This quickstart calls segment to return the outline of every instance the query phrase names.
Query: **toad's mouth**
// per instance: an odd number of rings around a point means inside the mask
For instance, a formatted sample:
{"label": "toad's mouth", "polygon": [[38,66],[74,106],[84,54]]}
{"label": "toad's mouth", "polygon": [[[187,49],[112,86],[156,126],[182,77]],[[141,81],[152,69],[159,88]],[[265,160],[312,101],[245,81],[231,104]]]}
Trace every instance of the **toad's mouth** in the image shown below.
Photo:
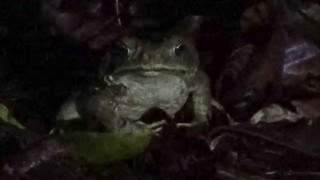
{"label": "toad's mouth", "polygon": [[114,74],[118,74],[135,73],[141,73],[142,75],[151,76],[156,76],[162,74],[185,74],[190,71],[186,68],[182,68],[164,67],[147,67],[137,66],[139,67],[121,68],[117,69],[112,73]]}

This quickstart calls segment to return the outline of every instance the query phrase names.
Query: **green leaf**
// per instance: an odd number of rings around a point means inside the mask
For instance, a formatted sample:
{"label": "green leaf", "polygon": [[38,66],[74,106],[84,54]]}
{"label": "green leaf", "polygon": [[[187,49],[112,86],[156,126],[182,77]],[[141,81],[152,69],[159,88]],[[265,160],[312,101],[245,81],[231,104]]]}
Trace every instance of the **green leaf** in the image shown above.
{"label": "green leaf", "polygon": [[0,105],[0,120],[1,120],[7,123],[15,126],[20,129],[25,129],[25,127],[18,122],[14,117],[12,117],[8,109],[5,105],[1,104]]}
{"label": "green leaf", "polygon": [[86,132],[76,132],[64,134],[62,138],[72,145],[70,150],[71,156],[83,163],[93,164],[97,165],[102,164],[107,164],[113,162],[131,158],[144,151],[149,144],[152,136],[152,133],[148,131],[140,131],[142,132],[128,133],[108,133]]}

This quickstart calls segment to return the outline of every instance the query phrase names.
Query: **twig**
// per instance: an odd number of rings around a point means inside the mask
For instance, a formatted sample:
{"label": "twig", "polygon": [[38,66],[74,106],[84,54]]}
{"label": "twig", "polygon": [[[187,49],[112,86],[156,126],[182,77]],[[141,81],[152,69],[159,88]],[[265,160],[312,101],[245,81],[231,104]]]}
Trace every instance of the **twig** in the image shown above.
{"label": "twig", "polygon": [[115,1],[116,5],[116,10],[118,23],[121,27],[122,25],[120,16],[119,7],[119,0],[115,0],[116,2]]}

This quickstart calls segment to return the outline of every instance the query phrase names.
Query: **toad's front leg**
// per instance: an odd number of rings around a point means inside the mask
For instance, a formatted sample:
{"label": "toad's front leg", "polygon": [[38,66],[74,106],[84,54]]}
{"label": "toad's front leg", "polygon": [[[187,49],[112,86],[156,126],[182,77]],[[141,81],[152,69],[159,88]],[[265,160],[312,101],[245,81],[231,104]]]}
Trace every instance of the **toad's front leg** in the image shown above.
{"label": "toad's front leg", "polygon": [[204,73],[202,72],[198,72],[195,79],[195,89],[192,94],[192,101],[193,105],[194,117],[193,121],[190,123],[179,123],[178,122],[177,127],[191,127],[207,125],[209,120],[211,117],[211,99],[210,84],[208,76]]}
{"label": "toad's front leg", "polygon": [[132,99],[127,95],[127,90],[120,87],[108,87],[102,90],[90,95],[84,95],[79,97],[77,107],[81,116],[88,121],[90,127],[90,124],[100,128],[92,128],[112,132],[130,133],[140,131],[149,131],[154,134],[156,134],[160,132],[166,121],[161,121],[150,124],[145,124],[140,121],[139,120],[145,110],[144,106],[141,107],[136,105],[134,107],[132,104]]}

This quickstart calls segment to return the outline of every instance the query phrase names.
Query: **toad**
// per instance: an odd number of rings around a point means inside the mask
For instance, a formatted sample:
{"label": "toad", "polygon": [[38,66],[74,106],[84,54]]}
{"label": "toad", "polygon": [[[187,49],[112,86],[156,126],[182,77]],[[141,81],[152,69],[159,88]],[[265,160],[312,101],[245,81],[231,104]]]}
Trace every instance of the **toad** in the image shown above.
{"label": "toad", "polygon": [[81,118],[91,122],[98,122],[106,131],[113,132],[131,132],[142,128],[150,128],[157,131],[164,121],[147,124],[141,122],[140,119],[146,112],[153,108],[157,108],[162,110],[170,117],[174,119],[175,114],[182,108],[190,97],[192,101],[192,109],[194,117],[191,123],[176,123],[177,126],[190,127],[207,124],[208,120],[211,115],[211,99],[208,76],[199,68],[198,54],[194,43],[194,39],[192,35],[200,25],[201,17],[197,16],[192,16],[184,19],[173,28],[168,35],[157,41],[129,36],[124,37],[120,40],[120,44],[125,55],[121,60],[117,61],[113,71],[104,75],[104,80],[105,86],[90,92],[82,92],[63,105],[57,117],[63,120]]}

